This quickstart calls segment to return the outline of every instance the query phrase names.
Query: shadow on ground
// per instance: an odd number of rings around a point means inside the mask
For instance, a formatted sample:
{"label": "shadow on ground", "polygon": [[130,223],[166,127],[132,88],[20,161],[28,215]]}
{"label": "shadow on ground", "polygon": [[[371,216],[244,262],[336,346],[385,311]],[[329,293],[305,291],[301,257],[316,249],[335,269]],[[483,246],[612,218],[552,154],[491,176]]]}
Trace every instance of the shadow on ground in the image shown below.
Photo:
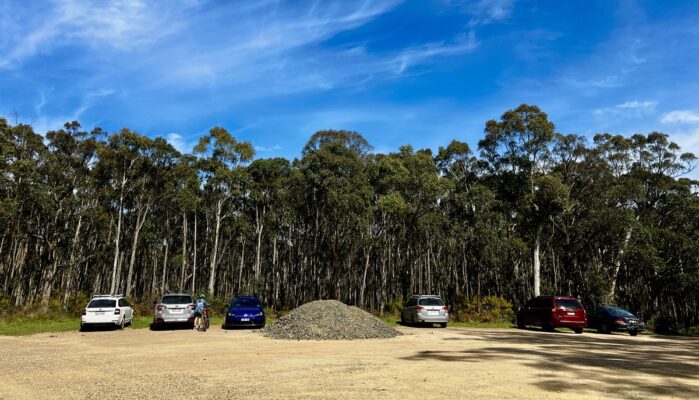
{"label": "shadow on ground", "polygon": [[[695,399],[699,397],[699,339],[678,337],[655,338],[635,338],[594,334],[578,335],[571,333],[555,332],[551,333],[525,330],[517,331],[483,331],[469,330],[458,333],[464,337],[450,337],[443,340],[457,340],[482,341],[485,347],[460,351],[421,351],[402,359],[414,361],[429,360],[476,363],[484,361],[514,360],[541,371],[540,377],[533,384],[545,390],[556,392],[578,392],[585,390],[596,392],[600,395],[627,397],[632,393],[653,397],[660,396],[670,396]],[[661,378],[650,382],[644,378]]]}
{"label": "shadow on ground", "polygon": [[190,323],[175,323],[159,324],[155,324],[151,323],[148,328],[152,331],[163,331],[186,330],[192,330],[194,326]]}

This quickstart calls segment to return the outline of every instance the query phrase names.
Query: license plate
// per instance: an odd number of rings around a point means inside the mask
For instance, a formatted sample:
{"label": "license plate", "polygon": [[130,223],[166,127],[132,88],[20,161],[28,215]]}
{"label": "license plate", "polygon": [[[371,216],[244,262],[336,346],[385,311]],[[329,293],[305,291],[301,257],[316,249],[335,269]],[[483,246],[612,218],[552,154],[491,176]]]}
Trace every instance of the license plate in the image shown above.
{"label": "license plate", "polygon": [[575,312],[569,311],[568,310],[567,315],[575,315]]}
{"label": "license plate", "polygon": [[428,315],[439,315],[439,312],[437,311],[428,311]]}
{"label": "license plate", "polygon": [[172,308],[171,313],[176,314],[181,314],[183,311],[183,309],[173,309]]}
{"label": "license plate", "polygon": [[241,321],[244,322],[249,322],[250,320],[250,318],[241,318]]}
{"label": "license plate", "polygon": [[103,315],[106,313],[102,311],[99,311],[94,314],[99,315]]}

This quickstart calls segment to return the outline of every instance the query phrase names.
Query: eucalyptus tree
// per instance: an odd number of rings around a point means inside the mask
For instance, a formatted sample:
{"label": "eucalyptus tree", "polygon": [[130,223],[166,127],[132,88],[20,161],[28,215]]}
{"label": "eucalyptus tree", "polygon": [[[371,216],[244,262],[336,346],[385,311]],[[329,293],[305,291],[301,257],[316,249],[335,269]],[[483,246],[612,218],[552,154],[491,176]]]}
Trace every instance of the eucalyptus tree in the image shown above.
{"label": "eucalyptus tree", "polygon": [[[311,230],[312,242],[310,270],[311,276],[317,276],[313,296],[335,298],[339,296],[342,282],[337,278],[343,277],[354,278],[356,271],[352,271],[352,260],[358,239],[367,228],[371,211],[371,189],[366,175],[365,156],[371,148],[364,138],[356,132],[344,131],[319,131],[314,134],[303,149],[303,157],[297,164],[303,178],[302,192],[299,197],[303,199],[302,219]],[[344,274],[340,276],[341,268],[347,269]]]}
{"label": "eucalyptus tree", "polygon": [[518,215],[526,214],[522,222],[530,227],[533,232],[532,257],[534,283],[533,288],[535,297],[540,294],[540,256],[542,223],[539,212],[540,204],[537,204],[537,177],[547,173],[550,150],[555,128],[553,123],[548,120],[548,116],[536,106],[523,104],[513,110],[508,110],[500,117],[500,121],[491,120],[486,123],[485,136],[479,143],[481,154],[491,172],[497,174],[500,180],[499,191],[507,196],[512,205],[511,213]]}
{"label": "eucalyptus tree", "polygon": [[250,177],[249,194],[248,200],[249,208],[254,214],[256,243],[255,248],[254,277],[254,285],[258,290],[262,285],[261,279],[262,271],[262,241],[265,225],[275,229],[272,234],[272,253],[271,267],[274,271],[277,267],[277,238],[276,231],[279,227],[278,220],[285,189],[288,185],[288,180],[291,173],[291,164],[285,158],[274,158],[270,159],[259,159],[252,162],[248,168],[248,173]]}
{"label": "eucalyptus tree", "polygon": [[226,130],[220,127],[215,127],[210,130],[208,135],[201,137],[193,152],[199,156],[198,168],[206,190],[208,192],[215,220],[215,227],[210,262],[208,292],[210,296],[214,295],[222,222],[239,210],[237,204],[233,204],[236,199],[241,199],[243,195],[242,186],[242,166],[249,162],[254,156],[254,149],[251,143],[238,141]]}

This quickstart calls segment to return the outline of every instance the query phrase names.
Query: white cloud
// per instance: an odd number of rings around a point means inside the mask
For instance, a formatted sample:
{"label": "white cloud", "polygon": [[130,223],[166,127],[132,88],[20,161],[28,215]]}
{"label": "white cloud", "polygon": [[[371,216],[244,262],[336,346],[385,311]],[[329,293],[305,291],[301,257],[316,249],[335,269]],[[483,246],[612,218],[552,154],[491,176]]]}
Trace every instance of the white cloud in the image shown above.
{"label": "white cloud", "polygon": [[403,51],[394,58],[391,62],[396,65],[395,73],[402,74],[405,70],[411,66],[422,63],[433,58],[443,56],[450,56],[468,53],[473,51],[478,47],[478,43],[475,38],[475,34],[472,30],[468,35],[464,35],[459,37],[456,43],[449,44],[445,43],[431,43],[417,47],[410,48]]}
{"label": "white cloud", "polygon": [[642,101],[635,100],[631,101],[628,101],[618,105],[617,108],[633,110],[638,110],[643,112],[652,111],[654,110],[658,103],[657,101]]}
{"label": "white cloud", "polygon": [[467,1],[463,7],[467,14],[472,15],[469,24],[470,27],[504,21],[509,18],[514,7],[514,0],[477,0],[475,1]]}
{"label": "white cloud", "polygon": [[597,109],[593,112],[597,117],[612,117],[620,118],[618,117],[627,118],[639,117],[654,113],[655,109],[658,104],[658,101],[654,101],[646,100],[648,101],[630,100],[612,107]]}
{"label": "white cloud", "polygon": [[179,133],[169,133],[166,138],[169,143],[177,150],[181,153],[190,153],[193,147],[188,144]]}
{"label": "white cloud", "polygon": [[699,122],[699,114],[692,111],[684,110],[676,110],[663,114],[663,115],[660,121],[666,124],[680,124],[695,123]]}
{"label": "white cloud", "polygon": [[[186,19],[176,17],[197,4],[187,0],[168,2],[167,7],[159,7],[157,3],[140,0],[117,0],[105,2],[85,2],[77,0],[60,0],[52,3],[52,7],[33,5],[29,2],[23,7],[10,8],[8,5],[0,10],[0,23],[5,39],[0,41],[0,69],[15,67],[27,59],[38,54],[52,51],[58,46],[72,44],[87,45],[99,50],[105,47],[126,51],[137,49],[159,41],[184,27]],[[23,20],[22,24],[13,23],[12,19]]]}
{"label": "white cloud", "polygon": [[272,146],[264,146],[256,145],[254,146],[256,151],[259,152],[274,152],[282,149],[282,145],[276,144]]}

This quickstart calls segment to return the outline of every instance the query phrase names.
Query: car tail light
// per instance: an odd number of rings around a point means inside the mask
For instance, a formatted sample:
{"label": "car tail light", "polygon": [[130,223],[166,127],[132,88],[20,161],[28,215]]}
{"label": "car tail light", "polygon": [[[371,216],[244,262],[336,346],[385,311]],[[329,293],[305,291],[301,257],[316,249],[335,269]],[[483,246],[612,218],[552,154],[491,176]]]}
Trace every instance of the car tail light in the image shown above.
{"label": "car tail light", "polygon": [[448,306],[444,306],[443,305],[442,310],[447,311],[448,311]]}
{"label": "car tail light", "polygon": [[120,309],[116,308],[118,309],[115,309],[114,314],[115,315],[119,315],[120,313]]}
{"label": "car tail light", "polygon": [[164,309],[168,309],[167,308],[166,306],[162,304],[158,304],[157,306],[157,310],[159,311]]}
{"label": "car tail light", "polygon": [[188,305],[188,308],[192,310],[196,309],[195,308],[195,305]]}
{"label": "car tail light", "polygon": [[83,316],[87,314],[87,310],[85,308],[82,312],[82,314]]}
{"label": "car tail light", "polygon": [[417,306],[416,309],[418,311],[420,311],[424,309],[424,307],[422,306]]}
{"label": "car tail light", "polygon": [[644,322],[641,318],[639,321],[639,324],[644,324]]}
{"label": "car tail light", "polygon": [[619,323],[624,323],[626,322],[623,318],[619,318],[614,322]]}

